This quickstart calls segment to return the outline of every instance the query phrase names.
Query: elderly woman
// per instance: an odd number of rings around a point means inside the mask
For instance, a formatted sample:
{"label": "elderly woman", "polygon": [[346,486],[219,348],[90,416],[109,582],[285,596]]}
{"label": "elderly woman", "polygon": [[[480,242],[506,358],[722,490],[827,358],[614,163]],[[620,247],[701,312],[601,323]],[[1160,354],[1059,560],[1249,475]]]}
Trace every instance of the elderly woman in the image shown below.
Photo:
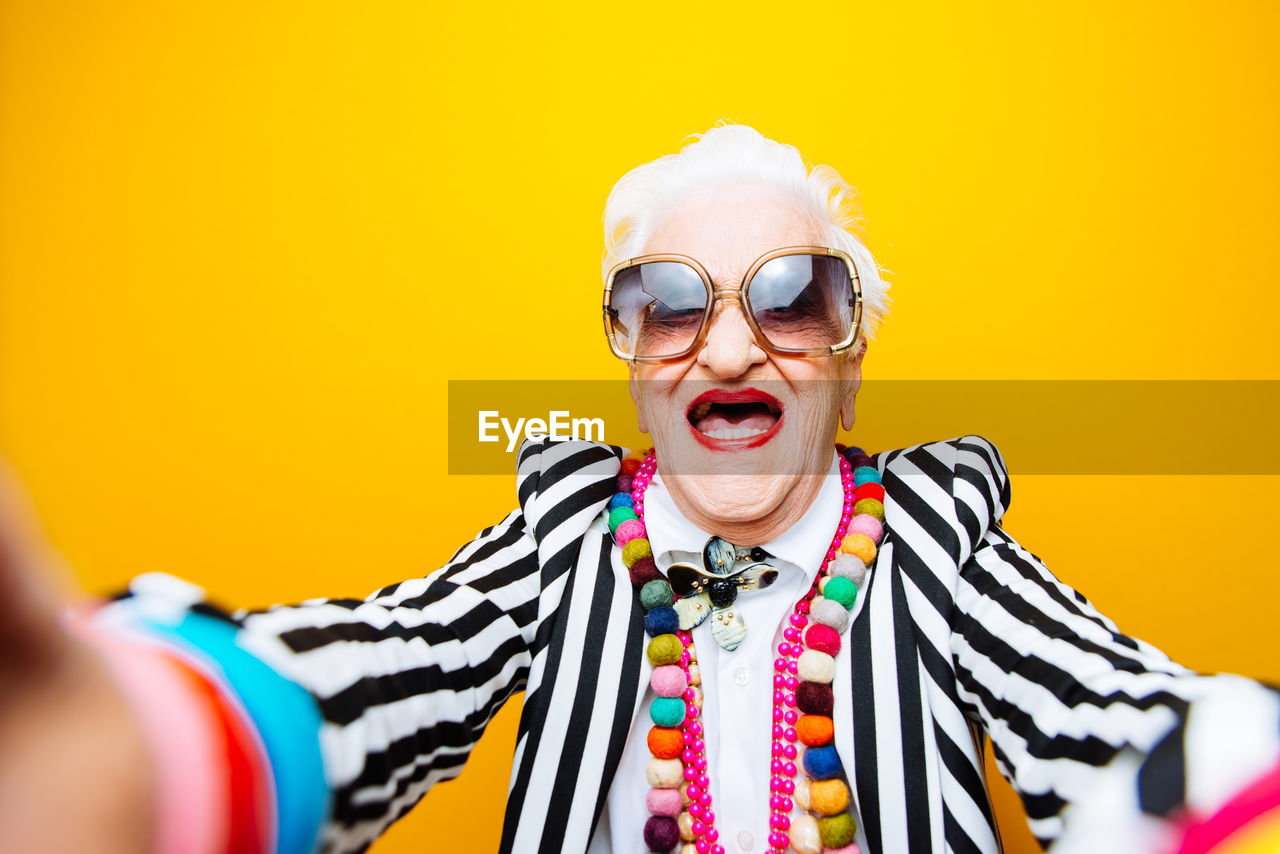
{"label": "elderly woman", "polygon": [[[641,456],[589,442],[530,442],[519,452],[518,509],[458,551],[440,571],[390,586],[361,601],[327,600],[228,616],[202,603],[200,593],[169,577],[149,576],[74,631],[107,653],[111,681],[33,605],[13,609],[8,645],[79,663],[57,688],[13,677],[52,742],[15,754],[45,768],[88,730],[120,747],[87,773],[113,773],[120,785],[75,805],[78,818],[111,809],[110,833],[94,836],[99,850],[127,850],[141,820],[155,814],[153,850],[168,852],[360,852],[437,782],[457,775],[494,712],[516,691],[526,691],[501,846],[517,852],[994,852],[1000,848],[983,777],[983,739],[991,737],[1002,770],[1021,794],[1036,836],[1055,851],[1206,851],[1280,803],[1280,704],[1271,690],[1237,677],[1195,675],[1120,631],[1001,529],[1010,489],[1001,456],[985,439],[969,437],[872,455],[835,444],[838,425],[852,427],[867,335],[885,311],[885,287],[867,250],[850,234],[852,190],[830,168],[807,169],[797,152],[743,127],[725,127],[621,179],[606,208],[605,321],[612,353],[628,362],[637,415],[655,450]],[[23,841],[24,850],[51,850],[48,830]],[[22,582],[11,544],[8,582]],[[153,790],[140,769],[151,755]]]}

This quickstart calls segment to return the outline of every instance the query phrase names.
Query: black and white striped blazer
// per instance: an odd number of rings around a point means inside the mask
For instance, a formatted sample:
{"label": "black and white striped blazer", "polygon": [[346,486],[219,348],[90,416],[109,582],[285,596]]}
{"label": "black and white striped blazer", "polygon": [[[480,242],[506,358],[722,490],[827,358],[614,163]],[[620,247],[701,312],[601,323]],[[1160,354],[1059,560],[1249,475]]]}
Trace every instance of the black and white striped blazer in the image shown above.
{"label": "black and white striped blazer", "polygon": [[[503,852],[586,850],[648,684],[642,614],[601,513],[613,491],[622,450],[586,442],[527,443],[518,454],[519,509],[457,552],[446,566],[424,578],[402,582],[361,601],[322,600],[238,616],[245,644],[315,695],[325,719],[321,742],[336,807],[324,839],[327,852],[360,852],[438,781],[456,776],[487,723],[508,697],[526,691],[501,841]],[[881,453],[888,533],[845,644],[849,673],[835,682],[851,692],[852,721],[837,721],[861,821],[873,854],[997,852],[998,843],[983,777],[981,739],[990,736],[1001,768],[1021,794],[1035,834],[1046,846],[1063,832],[1063,809],[1096,786],[1121,750],[1159,751],[1171,773],[1143,775],[1142,805],[1166,813],[1183,801],[1179,733],[1189,702],[1214,678],[1189,673],[1152,647],[1127,637],[999,527],[1010,493],[1005,465],[989,441],[967,437]]]}

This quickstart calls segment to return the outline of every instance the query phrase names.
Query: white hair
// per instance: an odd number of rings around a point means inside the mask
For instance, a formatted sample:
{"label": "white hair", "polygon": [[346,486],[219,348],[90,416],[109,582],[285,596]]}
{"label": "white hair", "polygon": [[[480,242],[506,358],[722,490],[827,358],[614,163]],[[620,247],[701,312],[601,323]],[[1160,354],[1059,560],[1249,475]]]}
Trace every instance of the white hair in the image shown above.
{"label": "white hair", "polygon": [[870,336],[886,313],[889,300],[886,293],[888,287],[868,249],[856,235],[861,219],[854,190],[833,168],[821,165],[810,168],[796,147],[769,140],[749,126],[732,124],[714,127],[674,154],[667,155],[631,170],[616,183],[607,200],[604,215],[605,252],[603,262],[604,275],[619,261],[640,255],[651,234],[675,204],[694,189],[729,186],[747,181],[772,185],[790,191],[825,228],[831,247],[843,250],[853,257],[860,281],[864,305],[863,330]]}

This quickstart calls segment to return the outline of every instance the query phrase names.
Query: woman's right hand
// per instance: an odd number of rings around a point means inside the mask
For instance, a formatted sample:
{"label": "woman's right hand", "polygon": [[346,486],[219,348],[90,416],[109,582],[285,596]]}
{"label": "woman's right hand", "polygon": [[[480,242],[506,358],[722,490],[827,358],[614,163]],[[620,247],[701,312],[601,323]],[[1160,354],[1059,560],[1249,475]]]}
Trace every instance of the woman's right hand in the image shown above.
{"label": "woman's right hand", "polygon": [[67,630],[60,613],[64,603],[53,578],[60,564],[53,550],[42,537],[26,497],[9,468],[0,459],[0,851],[27,854],[145,854],[151,850],[154,796],[151,761],[138,722],[97,653]]}

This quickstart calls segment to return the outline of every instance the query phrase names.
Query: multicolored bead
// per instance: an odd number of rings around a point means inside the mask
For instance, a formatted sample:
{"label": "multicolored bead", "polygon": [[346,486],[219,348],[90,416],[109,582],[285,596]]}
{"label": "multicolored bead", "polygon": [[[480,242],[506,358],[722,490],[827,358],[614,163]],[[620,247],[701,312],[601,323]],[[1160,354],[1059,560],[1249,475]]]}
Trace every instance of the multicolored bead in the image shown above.
{"label": "multicolored bead", "polygon": [[630,541],[647,537],[647,532],[643,523],[638,519],[628,519],[623,521],[619,524],[614,532],[614,536],[617,543],[624,546]]}
{"label": "multicolored bead", "polygon": [[879,483],[881,479],[879,472],[874,468],[868,465],[861,465],[853,470],[853,475],[855,486],[861,486],[867,483]]}
{"label": "multicolored bead", "polygon": [[796,693],[796,704],[799,711],[809,714],[831,716],[833,712],[834,702],[834,694],[831,685],[809,682],[801,682]]}
{"label": "multicolored bead", "polygon": [[849,609],[838,602],[828,600],[824,597],[816,597],[810,605],[810,616],[814,622],[830,627],[842,635],[848,626],[850,617]]}
{"label": "multicolored bead", "polygon": [[862,584],[865,579],[867,571],[867,566],[862,560],[854,555],[846,553],[840,553],[832,563],[829,572],[829,577],[836,578],[847,578],[857,584]]}
{"label": "multicolored bead", "polygon": [[790,844],[797,854],[822,854],[822,841],[817,819],[809,815],[801,815],[793,818],[789,830]]}
{"label": "multicolored bead", "polygon": [[818,623],[814,623],[807,628],[803,636],[805,644],[809,649],[825,653],[832,656],[836,656],[841,648],[841,635],[831,627]]}
{"label": "multicolored bead", "polygon": [[622,559],[625,566],[630,567],[638,560],[646,558],[652,558],[652,552],[650,544],[647,539],[641,538],[631,540],[622,546]]}
{"label": "multicolored bead", "polygon": [[661,580],[665,582],[665,578],[657,568],[651,556],[635,560],[629,567],[629,574],[632,585],[641,590],[648,582]]}
{"label": "multicolored bead", "polygon": [[854,839],[856,828],[852,815],[846,812],[835,815],[826,816],[818,820],[819,831],[821,840],[824,846],[828,848],[839,848],[851,843]]}
{"label": "multicolored bead", "polygon": [[651,685],[657,697],[681,698],[688,686],[688,681],[685,672],[678,665],[665,665],[656,668],[652,671],[650,679]]}
{"label": "multicolored bead", "polygon": [[854,510],[856,514],[872,516],[878,520],[883,520],[884,516],[884,507],[882,502],[873,498],[863,498],[855,503]]}
{"label": "multicolored bead", "polygon": [[838,602],[847,609],[852,608],[858,592],[857,586],[847,578],[836,577],[828,579],[828,583],[822,592],[824,597],[829,600]]}
{"label": "multicolored bead", "polygon": [[679,618],[674,608],[669,606],[660,606],[651,609],[644,617],[645,632],[651,636],[659,636],[665,634],[673,634],[679,630]]}
{"label": "multicolored bead", "polygon": [[797,720],[796,727],[798,740],[810,747],[820,746],[830,743],[834,736],[834,727],[832,719],[825,715],[803,715]]}
{"label": "multicolored bead", "polygon": [[683,808],[681,793],[677,788],[652,788],[646,795],[646,806],[651,814],[672,817],[679,816]]}
{"label": "multicolored bead", "polygon": [[664,816],[652,816],[646,821],[643,832],[645,842],[650,850],[662,852],[669,851],[679,843],[679,834],[678,827],[674,819]]}
{"label": "multicolored bead", "polygon": [[845,553],[854,555],[867,565],[871,565],[874,561],[876,553],[876,543],[866,534],[855,532],[846,534],[839,549]]}
{"label": "multicolored bead", "polygon": [[859,515],[852,518],[847,529],[848,533],[859,533],[866,536],[878,545],[883,540],[883,521],[875,517],[867,515]]}
{"label": "multicolored bead", "polygon": [[650,717],[655,725],[661,727],[674,727],[679,725],[685,716],[685,704],[683,699],[670,697],[655,697],[650,706]]}
{"label": "multicolored bead", "polygon": [[802,653],[798,659],[798,674],[801,680],[822,683],[830,683],[834,678],[836,670],[835,660],[832,656],[825,653],[810,649]]}
{"label": "multicolored bead", "polygon": [[623,522],[631,520],[638,521],[638,516],[631,506],[623,506],[612,509],[609,514],[608,525],[610,529],[611,533],[616,533],[618,529]]}
{"label": "multicolored bead", "polygon": [[679,759],[665,759],[651,758],[646,766],[646,779],[651,787],[675,789],[683,782],[683,768]]}
{"label": "multicolored bead", "polygon": [[881,483],[869,481],[858,486],[854,492],[854,502],[869,498],[879,501],[883,501],[885,494],[884,488]]}
{"label": "multicolored bead", "polygon": [[809,748],[804,751],[802,762],[803,766],[811,781],[810,797],[812,798],[812,786],[813,782],[830,779],[843,774],[843,768],[836,749],[832,744]]}
{"label": "multicolored bead", "polygon": [[657,666],[677,663],[681,658],[682,646],[678,638],[673,634],[663,634],[651,639],[647,649],[647,655],[652,665]]}
{"label": "multicolored bead", "polygon": [[796,780],[794,790],[793,798],[796,804],[805,810],[811,810],[810,791],[810,781],[803,777]]}
{"label": "multicolored bead", "polygon": [[[848,808],[850,801],[850,790],[844,780],[836,778],[812,783],[810,787],[810,798],[812,810],[822,816],[832,816],[841,814]],[[824,839],[825,844],[831,844]]]}
{"label": "multicolored bead", "polygon": [[670,585],[665,579],[658,579],[645,583],[640,592],[640,600],[642,608],[646,611],[658,607],[672,607],[674,603],[674,594]]}
{"label": "multicolored bead", "polygon": [[678,728],[654,726],[650,729],[647,739],[647,746],[654,757],[662,759],[674,759],[680,757],[684,745],[681,732]]}
{"label": "multicolored bead", "polygon": [[677,819],[677,823],[681,839],[687,842],[692,842],[698,837],[694,830],[694,819],[688,811],[679,813]]}

